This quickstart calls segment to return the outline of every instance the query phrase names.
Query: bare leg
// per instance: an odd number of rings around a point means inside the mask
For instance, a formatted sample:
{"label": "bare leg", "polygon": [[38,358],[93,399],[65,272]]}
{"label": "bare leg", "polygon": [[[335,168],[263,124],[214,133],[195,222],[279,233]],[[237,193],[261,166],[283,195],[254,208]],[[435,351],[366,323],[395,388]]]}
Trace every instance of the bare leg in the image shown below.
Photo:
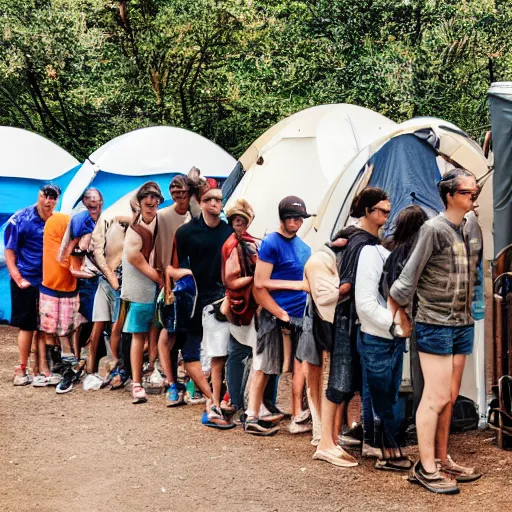
{"label": "bare leg", "polygon": [[301,413],[302,409],[303,394],[304,390],[305,380],[305,374],[301,363],[295,358],[292,380],[292,415],[296,416]]}
{"label": "bare leg", "polygon": [[146,333],[134,333],[132,336],[132,341],[130,349],[130,360],[132,372],[132,379],[134,383],[141,383],[142,375],[142,367],[143,361],[144,345]]}
{"label": "bare leg", "polygon": [[80,356],[80,338],[81,326],[80,326],[74,331],[73,336],[73,351],[75,355],[79,360]]}
{"label": "bare leg", "polygon": [[20,330],[18,336],[18,345],[20,365],[27,366],[33,339],[34,331],[30,331]]}
{"label": "bare leg", "polygon": [[46,351],[46,335],[41,335],[37,337],[38,351],[38,359],[39,373],[44,374],[49,374],[50,370],[48,365]]}
{"label": "bare leg", "polygon": [[290,331],[286,329],[282,329],[283,349],[283,361],[282,372],[285,373],[292,371],[292,343],[291,338]]}
{"label": "bare leg", "polygon": [[[318,449],[323,450],[333,450],[337,447],[337,434],[334,427],[335,423],[335,419],[339,406],[329,400],[324,395],[322,398],[322,433]],[[335,437],[336,441],[334,441]]]}
{"label": "bare leg", "polygon": [[421,463],[426,472],[433,472],[437,471],[435,460],[435,438],[440,414],[450,401],[451,386],[453,365],[453,357],[429,354],[424,352],[419,352],[420,363],[424,378],[424,388],[421,400],[416,415],[416,423]]}
{"label": "bare leg", "polygon": [[39,363],[38,356],[39,352],[38,347],[38,341],[39,337],[45,337],[44,333],[37,331],[35,331],[31,342],[31,351],[34,355],[33,359],[34,363],[32,370],[33,375],[37,375],[39,372]]}
{"label": "bare leg", "polygon": [[[96,362],[96,357],[100,338],[105,326],[105,322],[94,322],[92,330],[89,340],[89,356],[87,364],[87,369],[88,373],[93,373],[97,371]],[[79,357],[78,353],[75,347],[75,354],[77,358]]]}
{"label": "bare leg", "polygon": [[322,378],[322,366],[312,365],[306,362],[303,362],[303,368],[305,375],[307,385],[308,399],[309,404],[312,414],[316,414],[319,420],[321,413],[321,400]]}
{"label": "bare leg", "polygon": [[176,376],[173,375],[171,359],[171,351],[173,346],[175,342],[175,334],[169,334],[166,329],[162,329],[159,336],[158,343],[158,357],[161,365],[166,377],[167,382],[170,384],[176,381]]}
{"label": "bare leg", "polygon": [[345,411],[347,407],[347,403],[343,402],[342,404],[337,407],[336,413],[334,419],[333,437],[333,441],[336,445],[338,442],[338,437],[341,432],[342,434],[343,420],[345,415]]}
{"label": "bare leg", "polygon": [[154,368],[155,362],[157,358],[158,354],[158,349],[159,329],[153,325],[150,329],[148,337],[149,339],[149,363],[151,368]]}
{"label": "bare leg", "polygon": [[124,323],[124,319],[118,318],[118,320],[113,324],[111,334],[111,338],[110,340],[111,344],[111,348],[114,359],[114,363],[117,363],[119,356],[119,347],[121,338],[122,328]]}
{"label": "bare leg", "polygon": [[212,392],[209,384],[202,370],[201,363],[200,361],[195,361],[191,362],[185,363],[185,369],[189,376],[207,399],[212,399]]}
{"label": "bare leg", "polygon": [[69,340],[69,336],[63,336],[58,338],[61,346],[61,352],[65,354],[72,354],[72,348]]}
{"label": "bare leg", "polygon": [[453,370],[451,384],[451,399],[445,407],[439,417],[436,435],[436,458],[440,459],[442,463],[446,463],[448,452],[448,444],[453,406],[458,396],[460,389],[462,377],[467,356],[459,354],[453,357]]}
{"label": "bare leg", "polygon": [[212,357],[211,370],[211,379],[213,394],[213,401],[215,405],[220,406],[221,391],[223,379],[223,371],[226,359],[225,357]]}
{"label": "bare leg", "polygon": [[262,371],[258,370],[253,372],[250,384],[249,393],[247,413],[248,417],[251,418],[258,417],[263,398],[265,388],[268,382],[269,375],[264,374]]}

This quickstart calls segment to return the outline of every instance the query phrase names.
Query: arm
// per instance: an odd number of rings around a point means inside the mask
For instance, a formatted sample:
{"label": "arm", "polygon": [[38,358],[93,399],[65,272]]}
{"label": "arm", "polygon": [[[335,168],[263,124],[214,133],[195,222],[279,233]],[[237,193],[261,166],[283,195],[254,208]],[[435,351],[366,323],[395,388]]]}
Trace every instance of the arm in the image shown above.
{"label": "arm", "polygon": [[417,287],[417,284],[425,267],[433,252],[434,244],[434,234],[429,226],[426,223],[421,229],[417,243],[411,255],[400,276],[391,287],[390,296],[398,305],[406,307],[410,304],[412,300]]}
{"label": "arm", "polygon": [[95,263],[113,288],[115,290],[119,290],[119,283],[117,278],[114,273],[110,268],[107,263],[104,250],[106,241],[105,240],[107,228],[108,230],[107,223],[101,218],[97,223],[92,235],[91,244]]}
{"label": "arm", "polygon": [[270,278],[273,268],[273,264],[262,261],[258,259],[256,266],[254,280],[253,295],[257,303],[265,309],[271,314],[285,322],[289,322],[289,316],[275,301],[270,294],[268,289],[266,288],[265,283],[273,281]]}
{"label": "arm", "polygon": [[4,253],[7,268],[11,277],[18,287],[23,289],[31,286],[30,282],[23,278],[20,273],[16,263],[16,254],[14,250],[5,248]]}
{"label": "arm", "polygon": [[380,276],[381,276],[383,267],[383,261],[378,249],[376,246],[365,246],[360,253],[356,277],[355,288],[355,300],[357,313],[362,325],[370,325],[388,332],[393,322],[393,316],[391,311],[381,306],[378,300]]}

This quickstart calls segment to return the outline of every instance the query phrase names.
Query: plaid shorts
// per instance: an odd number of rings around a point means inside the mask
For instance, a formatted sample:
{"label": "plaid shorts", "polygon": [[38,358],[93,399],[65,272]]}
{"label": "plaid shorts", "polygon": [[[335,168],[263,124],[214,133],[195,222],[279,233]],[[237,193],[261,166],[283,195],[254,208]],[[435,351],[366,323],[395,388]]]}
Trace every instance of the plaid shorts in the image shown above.
{"label": "plaid shorts", "polygon": [[54,334],[58,336],[67,336],[86,320],[79,312],[80,303],[79,294],[71,297],[56,297],[45,294],[41,291],[39,302],[39,329],[44,332],[50,334]]}

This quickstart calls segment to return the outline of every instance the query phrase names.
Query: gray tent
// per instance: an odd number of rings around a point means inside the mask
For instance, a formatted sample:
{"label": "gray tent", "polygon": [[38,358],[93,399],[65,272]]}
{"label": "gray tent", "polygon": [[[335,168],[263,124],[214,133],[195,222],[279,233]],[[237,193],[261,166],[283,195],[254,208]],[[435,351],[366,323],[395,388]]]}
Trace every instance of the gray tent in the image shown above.
{"label": "gray tent", "polygon": [[493,184],[494,206],[494,252],[495,256],[505,247],[512,243],[512,82],[499,82],[492,84],[488,91],[491,115],[493,151],[494,155],[494,171]]}

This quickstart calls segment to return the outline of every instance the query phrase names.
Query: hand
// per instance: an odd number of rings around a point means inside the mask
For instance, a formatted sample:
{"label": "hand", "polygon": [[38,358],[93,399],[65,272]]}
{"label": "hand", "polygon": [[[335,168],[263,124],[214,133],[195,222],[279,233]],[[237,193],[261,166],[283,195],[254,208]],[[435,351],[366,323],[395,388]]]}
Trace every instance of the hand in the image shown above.
{"label": "hand", "polygon": [[17,284],[20,289],[25,289],[31,286],[30,282],[23,278],[21,278],[21,279]]}
{"label": "hand", "polygon": [[108,277],[108,280],[110,284],[115,291],[119,290],[120,287],[118,279],[115,275],[113,275]]}
{"label": "hand", "polygon": [[345,247],[348,243],[348,239],[343,238],[339,238],[334,241],[330,243],[331,247],[336,247],[340,248]]}
{"label": "hand", "polygon": [[407,338],[411,336],[412,330],[412,323],[406,312],[403,308],[399,308],[396,313],[395,318],[395,322],[397,326],[399,326],[402,332],[401,337]]}
{"label": "hand", "polygon": [[277,318],[282,321],[286,323],[289,323],[290,321],[289,315],[283,310],[281,310],[281,312]]}
{"label": "hand", "polygon": [[309,283],[307,279],[304,279],[302,282],[302,290],[308,293],[310,293],[310,288]]}

